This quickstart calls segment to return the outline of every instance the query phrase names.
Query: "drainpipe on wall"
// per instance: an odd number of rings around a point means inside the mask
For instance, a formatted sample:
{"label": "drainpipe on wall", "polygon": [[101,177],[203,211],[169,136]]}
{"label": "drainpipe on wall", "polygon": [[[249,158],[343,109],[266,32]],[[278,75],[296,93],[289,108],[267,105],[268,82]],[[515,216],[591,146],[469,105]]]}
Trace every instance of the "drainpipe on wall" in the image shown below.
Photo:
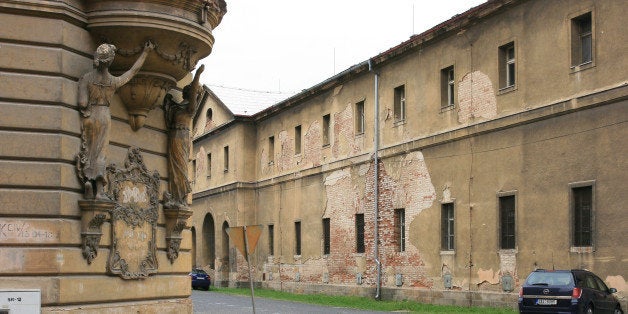
{"label": "drainpipe on wall", "polygon": [[376,292],[375,299],[380,301],[381,297],[380,289],[381,285],[381,263],[379,259],[379,232],[378,230],[379,226],[378,222],[379,218],[379,191],[378,187],[379,161],[378,155],[379,147],[379,117],[378,119],[379,108],[378,85],[379,75],[372,67],[372,61],[370,58],[368,61],[369,71],[374,72],[374,152],[373,156],[374,160],[374,260],[376,264],[377,273],[376,282]]}

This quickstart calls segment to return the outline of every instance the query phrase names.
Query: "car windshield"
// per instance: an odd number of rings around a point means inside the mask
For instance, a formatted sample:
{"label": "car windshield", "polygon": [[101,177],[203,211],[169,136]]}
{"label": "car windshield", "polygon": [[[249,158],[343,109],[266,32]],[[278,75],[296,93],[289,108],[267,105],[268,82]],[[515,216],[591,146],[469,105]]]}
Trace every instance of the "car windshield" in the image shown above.
{"label": "car windshield", "polygon": [[550,286],[555,285],[573,285],[573,275],[569,272],[532,272],[526,281],[526,284],[531,285],[546,285]]}
{"label": "car windshield", "polygon": [[192,271],[194,272],[192,273],[199,274],[207,274],[204,270],[196,269]]}

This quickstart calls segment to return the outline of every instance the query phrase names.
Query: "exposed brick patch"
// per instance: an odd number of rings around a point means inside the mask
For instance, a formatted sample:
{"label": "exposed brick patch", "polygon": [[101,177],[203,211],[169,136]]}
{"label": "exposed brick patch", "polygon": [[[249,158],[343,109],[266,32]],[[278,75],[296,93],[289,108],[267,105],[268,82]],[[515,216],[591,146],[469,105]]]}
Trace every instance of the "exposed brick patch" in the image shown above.
{"label": "exposed brick patch", "polygon": [[356,154],[360,151],[360,146],[356,143],[355,138],[354,117],[352,104],[348,104],[344,110],[333,115],[333,121],[334,119],[333,128],[334,136],[333,141],[332,154],[334,158]]}
{"label": "exposed brick patch", "polygon": [[[374,169],[371,164],[334,171],[327,176],[324,182],[326,193],[327,205],[321,218],[331,218],[330,255],[279,264],[271,258],[264,262],[263,271],[275,281],[280,278],[282,282],[297,282],[297,275],[300,283],[322,284],[326,278],[329,284],[344,285],[356,285],[356,275],[361,272],[363,286],[373,286],[376,281],[376,269],[373,257],[374,241],[374,214],[373,210],[374,176]],[[404,287],[431,287],[435,284],[428,275],[421,254],[411,241],[418,241],[409,237],[410,225],[423,209],[430,207],[436,196],[422,153],[416,152],[380,164],[379,187],[380,194],[379,207],[380,259],[383,266],[382,281],[383,287],[395,287],[395,274],[403,274]],[[398,252],[394,229],[394,212],[395,208],[404,208],[406,212],[406,251]],[[355,216],[358,212],[365,215],[365,253],[356,253],[356,241]]]}
{"label": "exposed brick patch", "polygon": [[275,162],[278,172],[288,171],[292,169],[294,164],[294,157],[295,153],[294,146],[294,138],[289,135],[287,131],[283,130],[278,135],[278,142],[280,145],[279,153]]}
{"label": "exposed brick patch", "polygon": [[194,169],[195,173],[191,178],[197,178],[202,175],[207,173],[207,153],[204,148],[202,145],[196,155],[196,169]]}
{"label": "exposed brick patch", "polygon": [[303,168],[308,168],[314,166],[318,166],[321,164],[322,156],[322,147],[323,139],[321,122],[317,120],[312,123],[309,127],[304,137],[304,145],[302,154],[303,154],[302,162],[300,166]]}
{"label": "exposed brick patch", "polygon": [[479,71],[475,71],[464,76],[459,85],[458,91],[459,99],[458,122],[463,124],[471,121],[476,118],[480,118],[489,119],[497,116],[497,107],[495,93],[489,77],[485,74]]}
{"label": "exposed brick patch", "polygon": [[[395,274],[403,274],[403,286],[422,287],[433,287],[432,279],[428,277],[426,268],[419,251],[411,242],[418,240],[409,238],[410,225],[422,210],[431,206],[436,197],[435,190],[421,152],[416,152],[380,164],[379,185],[379,203],[380,257],[383,267],[383,278],[389,278],[382,282],[384,286],[395,287]],[[404,208],[406,215],[406,251],[398,252],[394,229],[394,210],[398,208]],[[373,204],[373,170],[371,169],[367,175],[367,204]],[[373,239],[372,235],[373,221],[371,214],[371,238],[367,243],[372,248]]]}

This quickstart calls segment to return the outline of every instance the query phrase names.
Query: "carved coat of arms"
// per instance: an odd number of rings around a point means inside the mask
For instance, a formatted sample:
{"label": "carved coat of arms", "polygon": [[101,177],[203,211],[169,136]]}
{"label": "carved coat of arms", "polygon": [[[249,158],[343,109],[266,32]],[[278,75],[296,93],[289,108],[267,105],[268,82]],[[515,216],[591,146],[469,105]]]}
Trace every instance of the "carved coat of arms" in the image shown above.
{"label": "carved coat of arms", "polygon": [[130,147],[124,168],[119,168],[114,164],[107,166],[107,173],[109,185],[107,196],[116,203],[111,212],[112,238],[112,246],[109,256],[107,266],[109,273],[118,275],[124,279],[137,279],[146,278],[151,274],[157,272],[158,265],[156,255],[156,230],[158,215],[159,173],[155,170],[151,175],[144,164],[140,149]]}

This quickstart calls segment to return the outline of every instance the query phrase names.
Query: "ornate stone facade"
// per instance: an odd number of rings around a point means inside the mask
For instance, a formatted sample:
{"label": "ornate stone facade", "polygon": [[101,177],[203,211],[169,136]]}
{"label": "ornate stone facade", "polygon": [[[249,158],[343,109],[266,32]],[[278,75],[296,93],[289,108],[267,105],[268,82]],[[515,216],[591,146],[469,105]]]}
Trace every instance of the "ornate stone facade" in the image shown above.
{"label": "ornate stone facade", "polygon": [[161,194],[168,189],[167,166],[168,155],[166,123],[161,106],[165,94],[172,88],[181,89],[198,61],[210,54],[214,41],[212,30],[217,27],[226,11],[225,1],[184,0],[180,1],[145,0],[126,1],[46,0],[22,1],[0,0],[1,89],[0,116],[0,226],[10,226],[11,231],[0,230],[0,289],[40,289],[42,312],[58,311],[79,313],[94,312],[192,313],[188,273],[191,266],[191,233],[185,222],[191,211],[178,212],[173,224],[164,210]]}

